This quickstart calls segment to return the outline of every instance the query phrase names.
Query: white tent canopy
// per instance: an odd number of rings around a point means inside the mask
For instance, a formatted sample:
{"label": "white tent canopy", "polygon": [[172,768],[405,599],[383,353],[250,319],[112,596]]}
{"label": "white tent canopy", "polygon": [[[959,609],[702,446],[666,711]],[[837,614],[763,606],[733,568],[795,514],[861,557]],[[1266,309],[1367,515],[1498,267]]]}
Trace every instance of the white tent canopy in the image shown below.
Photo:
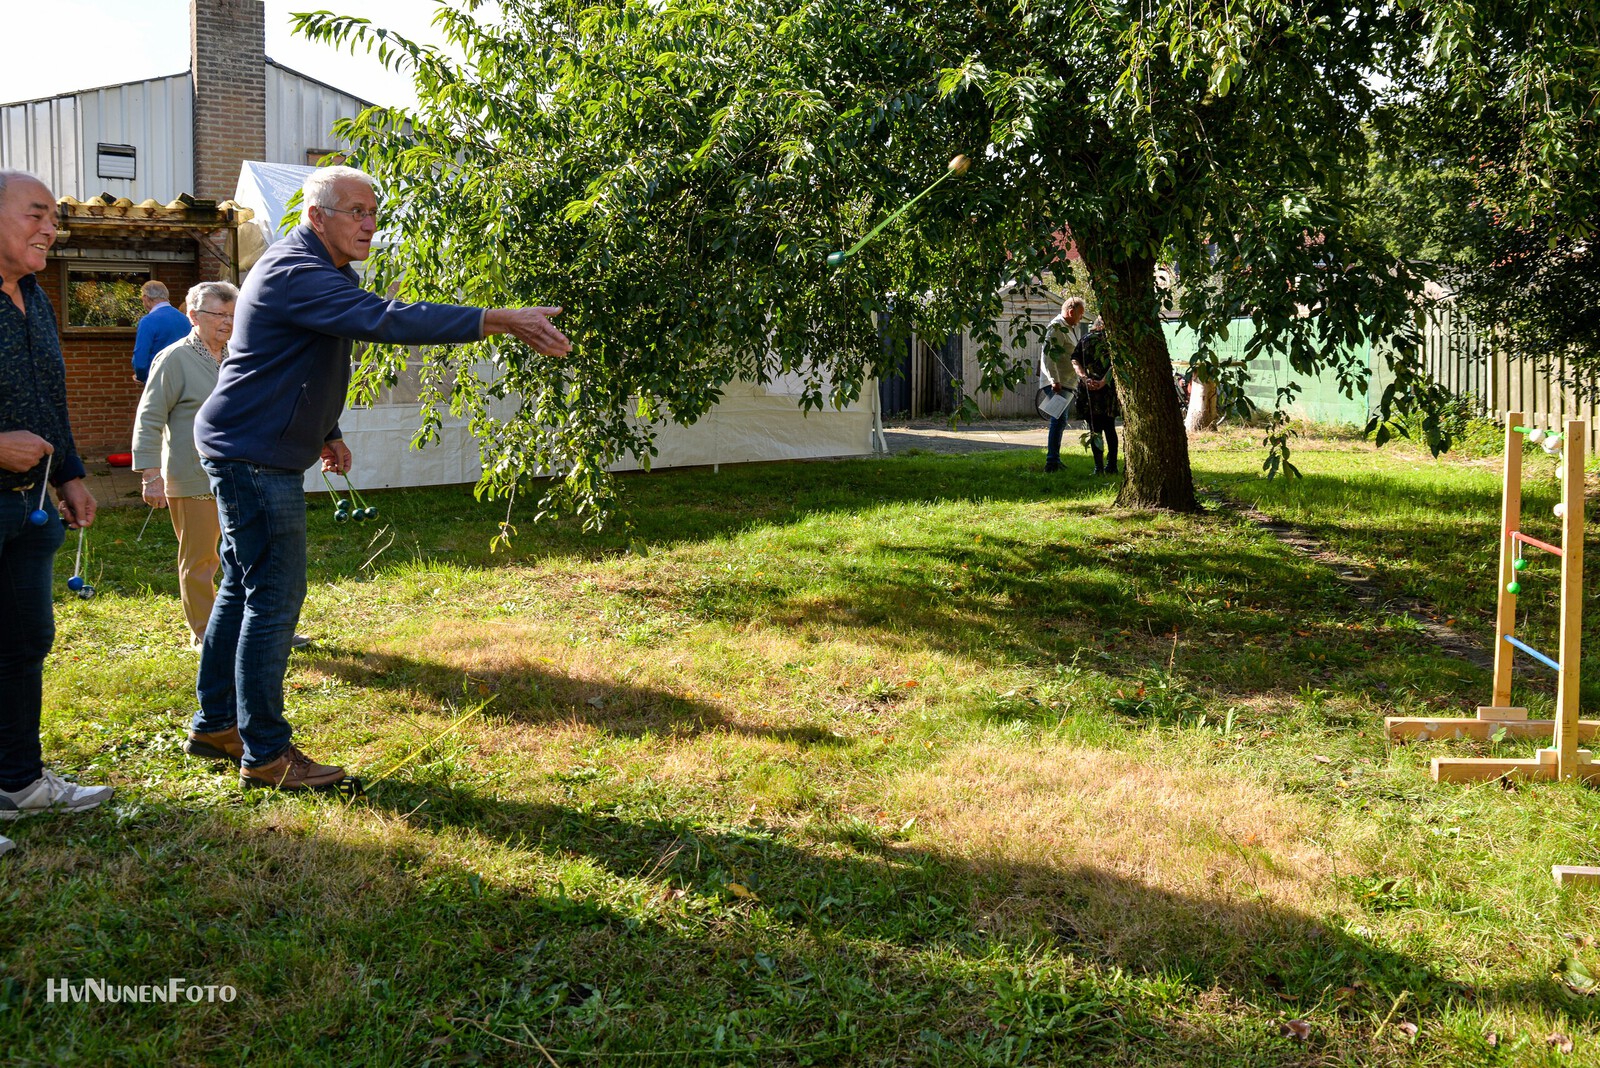
{"label": "white tent canopy", "polygon": [[[656,439],[659,452],[651,468],[863,455],[872,451],[872,430],[877,400],[876,383],[868,383],[859,402],[843,410],[802,411],[799,406],[800,381],[789,375],[765,384],[736,382],[727,387],[723,400],[695,425],[657,424]],[[463,421],[446,415],[439,442],[420,450],[411,448],[411,440],[421,422],[418,404],[400,399],[346,412],[340,424],[356,462],[351,479],[362,489],[475,482],[481,471],[477,444]],[[245,161],[234,199],[256,215],[240,235],[241,276],[278,237],[287,205],[313,167]],[[322,479],[314,467],[306,477],[307,490],[323,490]],[[618,470],[638,468],[634,462],[616,464]]]}

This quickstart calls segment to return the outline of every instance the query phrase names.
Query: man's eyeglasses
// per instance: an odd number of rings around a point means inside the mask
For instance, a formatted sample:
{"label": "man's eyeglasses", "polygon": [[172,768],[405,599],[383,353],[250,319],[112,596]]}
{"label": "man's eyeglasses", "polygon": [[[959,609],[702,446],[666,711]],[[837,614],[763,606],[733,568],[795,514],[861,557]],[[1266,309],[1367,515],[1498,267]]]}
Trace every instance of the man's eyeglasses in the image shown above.
{"label": "man's eyeglasses", "polygon": [[351,215],[359,224],[371,219],[376,226],[380,214],[375,210],[370,211],[364,208],[346,209],[323,207],[318,205],[320,211]]}
{"label": "man's eyeglasses", "polygon": [[235,312],[219,312],[202,309],[197,309],[197,314],[212,316],[224,320],[231,321],[235,319]]}

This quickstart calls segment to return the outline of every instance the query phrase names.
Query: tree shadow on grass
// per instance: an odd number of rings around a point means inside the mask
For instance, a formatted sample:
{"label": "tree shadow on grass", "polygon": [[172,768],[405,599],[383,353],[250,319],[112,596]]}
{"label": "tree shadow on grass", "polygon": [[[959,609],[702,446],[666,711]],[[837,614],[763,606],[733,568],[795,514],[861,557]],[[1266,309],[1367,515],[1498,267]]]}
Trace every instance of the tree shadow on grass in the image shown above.
{"label": "tree shadow on grass", "polygon": [[345,683],[395,696],[395,713],[417,712],[420,698],[430,712],[442,713],[483,703],[492,716],[526,725],[580,724],[620,736],[637,737],[647,734],[683,737],[718,732],[779,740],[804,745],[847,745],[848,740],[818,726],[778,727],[730,718],[716,705],[656,687],[593,679],[575,679],[529,657],[502,658],[493,665],[475,665],[467,669],[439,661],[381,651],[362,652],[331,645],[320,650],[309,664]]}
{"label": "tree shadow on grass", "polygon": [[[1478,685],[1485,672],[1440,653],[1420,631],[1373,619],[1336,579],[1291,553],[1247,545],[1225,555],[1199,555],[1172,534],[1134,530],[1121,540],[1087,545],[1056,544],[1043,550],[1023,539],[989,536],[977,541],[913,536],[821,559],[803,587],[789,590],[775,583],[758,590],[744,577],[698,578],[694,592],[646,587],[623,592],[646,606],[669,601],[696,618],[736,625],[763,623],[795,632],[842,627],[873,631],[875,642],[904,650],[924,649],[1043,667],[1084,655],[1107,658],[1108,670],[1132,673],[1158,667],[1219,696],[1283,677],[1283,664],[1300,666],[1307,684],[1335,678],[1359,688],[1366,677],[1379,693],[1424,663],[1468,685]],[[1350,618],[1365,620],[1360,630],[1348,627]],[[1177,656],[1175,638],[1184,642],[1185,655]]]}
{"label": "tree shadow on grass", "polygon": [[[1092,866],[980,862],[853,834],[812,836],[754,826],[712,826],[574,804],[505,800],[477,790],[392,782],[347,811],[332,801],[268,799],[241,812],[147,803],[117,819],[102,812],[23,827],[23,853],[6,861],[22,890],[10,900],[0,953],[11,982],[0,986],[0,1036],[12,1064],[100,1063],[121,1059],[180,1065],[269,1058],[274,1063],[535,1063],[542,1045],[563,1064],[640,1057],[667,1064],[1240,1064],[1411,1063],[1407,1042],[1376,1024],[1407,990],[1405,1014],[1433,1036],[1467,1005],[1539,1010],[1580,1025],[1595,1018],[1537,983],[1476,990],[1435,973],[1424,961],[1271,901],[1182,895]],[[236,1004],[45,1004],[45,978],[102,976],[119,983],[163,982],[169,974],[238,988]],[[1305,1047],[1278,1035],[1275,1019],[1309,1016],[1317,1029]],[[566,882],[528,874],[533,871],[561,864]]]}
{"label": "tree shadow on grass", "polygon": [[[1550,983],[1515,983],[1480,990],[1440,975],[1426,963],[1320,918],[1237,894],[1203,898],[1168,891],[1104,869],[1070,864],[1050,868],[1001,860],[982,862],[867,838],[854,828],[823,842],[796,840],[790,833],[762,827],[708,827],[685,820],[635,817],[616,811],[501,800],[468,790],[443,793],[399,782],[367,802],[434,828],[453,827],[516,849],[536,841],[542,851],[582,857],[665,902],[685,898],[763,916],[757,927],[774,922],[831,954],[851,945],[881,944],[958,963],[944,965],[951,980],[966,965],[998,956],[1021,961],[1046,955],[1104,976],[1125,974],[1155,985],[1175,978],[1193,992],[1221,989],[1263,1016],[1333,1013],[1351,1027],[1346,1039],[1372,1038],[1372,1023],[1406,993],[1408,1018],[1432,1016],[1474,1002],[1515,1009],[1544,1009],[1580,1024],[1600,1019],[1595,1006],[1564,1001]],[[1123,1042],[1142,1028],[1131,1022],[1116,1030]],[[794,969],[818,969],[819,961],[800,957]],[[583,980],[597,987],[609,977],[592,973]],[[1133,1022],[1150,1007],[1128,1006]],[[735,883],[756,896],[747,899],[729,888]]]}

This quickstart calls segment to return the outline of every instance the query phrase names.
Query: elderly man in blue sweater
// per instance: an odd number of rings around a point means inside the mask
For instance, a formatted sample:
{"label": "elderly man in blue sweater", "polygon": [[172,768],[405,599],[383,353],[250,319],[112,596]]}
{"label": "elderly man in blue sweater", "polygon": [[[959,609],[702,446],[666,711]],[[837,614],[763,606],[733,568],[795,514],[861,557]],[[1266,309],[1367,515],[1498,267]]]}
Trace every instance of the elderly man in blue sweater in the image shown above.
{"label": "elderly man in blue sweater", "polygon": [[202,646],[197,688],[199,707],[183,749],[193,756],[239,762],[242,784],[296,790],[336,787],[346,776],[345,768],[313,762],[295,746],[284,712],[283,683],[290,647],[306,591],[306,515],[303,472],[320,459],[324,472],[347,473],[353,460],[338,427],[349,384],[352,341],[415,345],[462,343],[508,332],[544,355],[565,355],[571,343],[548,322],[561,308],[484,309],[388,300],[362,289],[350,264],[367,258],[377,225],[378,205],[371,177],[349,167],[328,167],[314,172],[303,185],[304,223],[271,247],[251,271],[238,300],[234,333],[214,391],[198,413],[194,437],[221,514],[222,581]]}

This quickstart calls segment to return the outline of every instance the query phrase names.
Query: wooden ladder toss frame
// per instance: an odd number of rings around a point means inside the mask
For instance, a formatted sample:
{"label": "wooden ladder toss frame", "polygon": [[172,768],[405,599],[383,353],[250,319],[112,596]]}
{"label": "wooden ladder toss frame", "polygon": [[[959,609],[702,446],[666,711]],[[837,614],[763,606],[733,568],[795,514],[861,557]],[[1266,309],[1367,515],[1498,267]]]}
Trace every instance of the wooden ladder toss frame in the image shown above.
{"label": "wooden ladder toss frame", "polygon": [[[1488,739],[1503,731],[1502,737],[1552,738],[1552,745],[1525,759],[1436,757],[1430,763],[1435,782],[1478,782],[1511,777],[1535,780],[1580,780],[1586,783],[1600,782],[1600,766],[1580,743],[1600,733],[1600,721],[1580,719],[1579,692],[1583,580],[1585,420],[1567,420],[1560,458],[1562,469],[1562,521],[1558,674],[1555,719],[1530,721],[1526,707],[1511,706],[1516,596],[1508,587],[1519,577],[1513,565],[1520,552],[1519,541],[1552,551],[1557,548],[1521,536],[1522,436],[1516,428],[1522,424],[1523,412],[1507,414],[1499,567],[1498,572],[1492,702],[1479,707],[1475,718],[1386,717],[1385,730],[1390,741],[1454,738]],[[1600,867],[1557,865],[1551,871],[1557,883],[1600,883]]]}

